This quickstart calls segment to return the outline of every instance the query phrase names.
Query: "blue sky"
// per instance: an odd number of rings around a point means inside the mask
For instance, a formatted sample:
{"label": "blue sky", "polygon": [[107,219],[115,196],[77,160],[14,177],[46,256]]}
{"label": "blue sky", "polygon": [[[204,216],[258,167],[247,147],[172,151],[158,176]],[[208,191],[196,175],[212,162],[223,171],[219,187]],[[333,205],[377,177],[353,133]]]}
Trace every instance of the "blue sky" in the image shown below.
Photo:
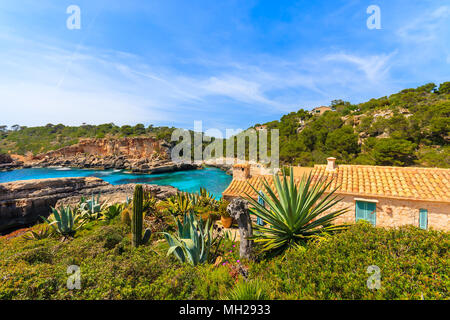
{"label": "blue sky", "polygon": [[[226,1],[151,1],[59,0],[47,1],[3,0],[0,4],[0,124],[40,125],[61,123],[72,125],[114,122],[119,125],[140,123],[192,128],[194,120],[202,120],[204,129],[246,128],[254,124],[278,119],[283,114],[303,108],[308,109],[321,105],[328,105],[332,99],[341,99],[356,103],[429,82],[439,83],[450,80],[450,2],[437,0],[361,1],[250,1],[246,0]],[[379,5],[381,12],[381,30],[369,30],[366,25],[368,5]],[[68,5],[78,5],[81,10],[81,30],[69,30],[66,26]]]}

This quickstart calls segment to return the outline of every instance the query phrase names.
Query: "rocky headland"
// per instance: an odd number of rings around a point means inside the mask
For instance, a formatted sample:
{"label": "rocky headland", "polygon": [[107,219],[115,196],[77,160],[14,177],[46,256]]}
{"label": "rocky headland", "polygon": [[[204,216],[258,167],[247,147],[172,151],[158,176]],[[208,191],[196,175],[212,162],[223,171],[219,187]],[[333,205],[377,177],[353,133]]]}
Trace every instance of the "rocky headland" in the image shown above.
{"label": "rocky headland", "polygon": [[88,168],[105,170],[108,169],[122,169],[137,173],[158,173],[196,169],[200,167],[199,165],[186,163],[176,163],[170,160],[170,146],[165,142],[152,137],[135,137],[131,138],[109,139],[108,138],[96,139],[81,139],[79,143],[56,150],[30,157],[22,166],[25,167],[49,167],[58,166],[80,168]]}
{"label": "rocky headland", "polygon": [[[6,233],[17,228],[28,226],[37,222],[40,216],[47,217],[50,213],[51,207],[77,203],[81,196],[90,196],[93,194],[100,194],[100,201],[107,201],[110,203],[123,202],[132,197],[135,184],[112,185],[98,178],[90,177],[76,177],[72,178],[62,178],[30,180],[18,181],[0,184],[0,233]],[[143,185],[145,192],[151,192],[158,199],[162,200],[177,193],[179,189],[169,186],[147,185]]]}

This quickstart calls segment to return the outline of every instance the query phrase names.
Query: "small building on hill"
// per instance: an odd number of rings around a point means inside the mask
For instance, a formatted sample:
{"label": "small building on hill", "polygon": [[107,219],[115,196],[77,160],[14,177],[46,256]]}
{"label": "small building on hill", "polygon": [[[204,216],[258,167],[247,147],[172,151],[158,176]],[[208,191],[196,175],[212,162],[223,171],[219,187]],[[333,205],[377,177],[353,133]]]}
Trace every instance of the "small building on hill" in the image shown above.
{"label": "small building on hill", "polygon": [[324,112],[329,111],[335,111],[334,108],[326,106],[320,106],[315,108],[310,111],[310,114],[315,115],[322,115]]}
{"label": "small building on hill", "polygon": [[[337,218],[336,223],[350,223],[362,220],[367,220],[375,226],[388,227],[396,227],[409,224],[425,229],[431,228],[449,231],[450,201],[450,169],[432,168],[401,167],[355,165],[335,165],[335,158],[328,158],[328,164],[311,167],[294,167],[293,177],[298,183],[304,174],[311,174],[315,181],[319,180],[331,181],[330,190],[338,188],[336,193],[343,199],[332,209],[348,208],[348,212]],[[267,175],[251,174],[250,166],[240,164],[233,167],[233,180],[223,194],[224,198],[230,200],[235,197],[245,197],[246,192],[256,199],[257,195],[249,184],[253,185],[256,189],[264,191],[262,182],[265,178],[274,189],[273,176]]]}

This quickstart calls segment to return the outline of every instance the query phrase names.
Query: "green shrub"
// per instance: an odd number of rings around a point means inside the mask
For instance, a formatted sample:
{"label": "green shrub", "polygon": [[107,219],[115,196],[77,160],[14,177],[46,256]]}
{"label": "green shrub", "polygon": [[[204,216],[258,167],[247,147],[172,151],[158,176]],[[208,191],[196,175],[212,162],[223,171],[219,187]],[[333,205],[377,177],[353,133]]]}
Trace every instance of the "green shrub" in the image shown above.
{"label": "green shrub", "polygon": [[[301,250],[289,249],[284,256],[252,262],[238,262],[236,257],[238,244],[226,239],[217,252],[231,263],[223,265],[202,264],[195,266],[181,263],[172,256],[167,257],[168,244],[156,238],[148,246],[132,247],[129,228],[116,219],[105,226],[106,222],[94,221],[88,224],[69,241],[62,242],[52,237],[40,240],[24,241],[19,237],[8,240],[0,238],[0,299],[219,299],[225,297],[253,297],[261,289],[259,297],[277,299],[448,299],[450,284],[448,272],[449,268],[449,233],[431,230],[422,230],[412,226],[393,229],[375,228],[366,223],[359,223],[338,234],[308,242]],[[67,290],[66,283],[68,278],[67,269],[71,265],[79,265],[81,274],[81,290]],[[368,275],[367,268],[372,265],[379,266],[381,274],[381,285],[379,289],[370,290],[367,286]],[[247,269],[247,284],[243,284],[245,278],[229,266]],[[234,291],[245,292],[233,296]]]}
{"label": "green shrub", "polygon": [[[269,298],[286,299],[423,299],[448,299],[449,280],[448,276],[449,264],[449,233],[433,231],[425,231],[411,226],[394,229],[375,228],[366,223],[359,223],[345,232],[308,244],[304,250],[289,250],[285,259],[277,258],[252,265],[252,274],[264,274],[263,280],[272,290]],[[367,286],[368,277],[367,268],[372,265],[380,267],[381,285],[379,290],[370,290]]]}
{"label": "green shrub", "polygon": [[262,283],[258,280],[253,280],[251,281],[242,281],[238,283],[232,291],[228,294],[226,298],[230,300],[268,300],[268,295],[267,295]]}

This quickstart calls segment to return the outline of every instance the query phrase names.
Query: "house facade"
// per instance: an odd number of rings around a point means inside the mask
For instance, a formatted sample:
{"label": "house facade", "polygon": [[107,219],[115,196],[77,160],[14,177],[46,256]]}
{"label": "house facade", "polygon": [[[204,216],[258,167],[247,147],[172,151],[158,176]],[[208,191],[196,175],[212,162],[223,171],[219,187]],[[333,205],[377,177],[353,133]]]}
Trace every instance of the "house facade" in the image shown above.
{"label": "house facade", "polygon": [[[335,165],[335,158],[328,158],[328,165],[316,165],[310,168],[304,167],[294,167],[294,179],[298,183],[304,174],[311,174],[314,180],[324,180],[331,183],[329,190],[337,189],[336,193],[342,200],[332,209],[348,208],[347,212],[337,218],[336,223],[353,223],[360,220],[367,220],[375,226],[386,227],[396,227],[409,224],[425,229],[430,228],[449,231],[450,227],[449,219],[450,215],[450,169],[432,168],[398,167],[355,165]],[[273,187],[273,176],[267,175],[251,174],[250,165],[241,164],[233,168],[233,180],[223,193],[223,197],[229,200],[235,197],[244,197],[248,194],[256,199],[257,195],[250,186],[251,183],[257,190],[265,191],[262,183],[264,179]]]}
{"label": "house facade", "polygon": [[310,111],[310,114],[315,115],[321,115],[325,112],[328,111],[333,111],[335,110],[331,107],[325,106],[320,106],[315,108]]}

